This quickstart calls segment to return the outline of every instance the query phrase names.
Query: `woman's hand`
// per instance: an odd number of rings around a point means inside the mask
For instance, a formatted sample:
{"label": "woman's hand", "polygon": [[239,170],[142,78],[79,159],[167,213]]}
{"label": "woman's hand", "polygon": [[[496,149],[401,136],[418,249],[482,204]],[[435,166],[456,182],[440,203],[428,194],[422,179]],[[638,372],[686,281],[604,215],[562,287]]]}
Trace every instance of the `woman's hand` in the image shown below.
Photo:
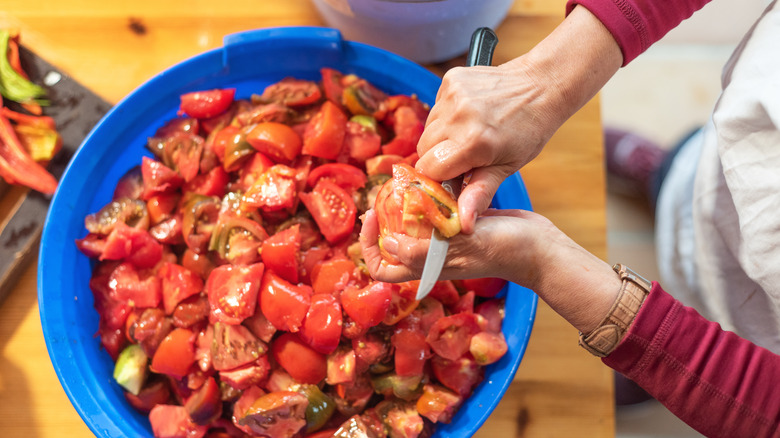
{"label": "woman's hand", "polygon": [[[452,279],[498,277],[532,289],[554,309],[581,331],[587,332],[596,327],[611,306],[620,288],[620,280],[611,267],[578,245],[541,215],[526,210],[498,210],[490,209],[477,219],[473,234],[459,234],[451,238],[446,260],[439,279]],[[420,278],[427,254],[429,240],[413,238],[402,234],[387,235],[383,240],[384,249],[402,263],[394,266],[381,257],[378,241],[378,223],[375,210],[369,210],[364,216],[360,239],[363,256],[373,279],[389,282],[400,282]]]}
{"label": "woman's hand", "polygon": [[526,54],[496,67],[475,66],[454,68],[446,73],[417,148],[419,158],[416,168],[430,178],[440,181],[471,173],[471,180],[458,199],[462,233],[474,233],[476,217],[487,209],[500,184],[509,176],[537,156],[555,131],[599,90],[622,64],[622,54],[614,39],[604,26],[584,7],[577,6],[562,23],[543,41]]}

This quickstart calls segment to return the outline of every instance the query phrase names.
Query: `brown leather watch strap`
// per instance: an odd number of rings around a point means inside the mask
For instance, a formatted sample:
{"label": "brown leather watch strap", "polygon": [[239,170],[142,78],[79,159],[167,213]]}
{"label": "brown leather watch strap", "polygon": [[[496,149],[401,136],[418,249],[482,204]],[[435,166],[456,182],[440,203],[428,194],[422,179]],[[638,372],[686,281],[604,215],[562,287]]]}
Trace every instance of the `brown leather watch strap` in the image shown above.
{"label": "brown leather watch strap", "polygon": [[608,314],[595,329],[587,335],[580,333],[578,344],[597,357],[605,357],[615,349],[629,328],[651,288],[651,283],[629,268],[621,264],[617,264],[612,267],[623,281],[619,294]]}

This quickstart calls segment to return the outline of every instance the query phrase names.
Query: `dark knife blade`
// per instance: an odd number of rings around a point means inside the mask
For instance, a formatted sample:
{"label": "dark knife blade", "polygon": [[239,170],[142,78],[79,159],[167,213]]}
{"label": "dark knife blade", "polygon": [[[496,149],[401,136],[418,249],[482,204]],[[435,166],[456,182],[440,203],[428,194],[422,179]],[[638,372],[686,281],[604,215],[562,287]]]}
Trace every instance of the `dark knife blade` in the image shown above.
{"label": "dark knife blade", "polygon": [[[86,136],[112,105],[25,47],[20,47],[21,62],[32,81],[45,86],[48,93],[47,97],[51,104],[43,108],[44,115],[52,116],[63,141],[62,149],[48,165],[48,169],[58,180],[75,152]],[[51,198],[34,191],[30,190],[0,232],[0,302],[9,293],[25,268],[34,258],[37,252],[44,222]],[[12,102],[5,101],[14,110]]]}

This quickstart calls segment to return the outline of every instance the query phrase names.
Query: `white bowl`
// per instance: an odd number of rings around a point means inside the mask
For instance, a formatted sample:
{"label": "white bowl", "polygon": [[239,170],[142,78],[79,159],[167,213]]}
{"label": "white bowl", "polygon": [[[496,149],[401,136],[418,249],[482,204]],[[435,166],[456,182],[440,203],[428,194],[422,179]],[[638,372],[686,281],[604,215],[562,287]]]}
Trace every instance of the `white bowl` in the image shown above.
{"label": "white bowl", "polygon": [[345,38],[380,47],[422,64],[442,62],[467,52],[473,31],[480,27],[496,28],[505,18],[514,0],[311,0],[327,24],[340,30]]}

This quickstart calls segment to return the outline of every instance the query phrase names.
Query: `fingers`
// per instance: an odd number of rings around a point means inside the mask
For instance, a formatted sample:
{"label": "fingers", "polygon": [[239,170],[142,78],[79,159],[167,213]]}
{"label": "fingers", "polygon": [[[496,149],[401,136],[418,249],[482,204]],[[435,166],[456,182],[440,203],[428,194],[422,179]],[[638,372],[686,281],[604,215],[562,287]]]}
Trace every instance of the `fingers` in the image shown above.
{"label": "fingers", "polygon": [[[408,267],[402,264],[396,265],[388,263],[382,256],[379,244],[379,233],[378,222],[375,211],[372,209],[367,211],[363,217],[363,224],[361,229],[360,238],[362,253],[370,274],[376,280],[394,283],[406,281],[419,278],[419,274],[417,274]],[[391,253],[395,251],[399,244],[394,241],[394,237],[389,236],[385,238],[385,244],[386,250],[392,249]]]}
{"label": "fingers", "polygon": [[458,200],[458,204],[461,227],[461,231],[465,234],[472,234],[474,230],[476,218],[490,207],[491,202],[499,187],[506,177],[506,171],[512,172],[508,168],[498,167],[488,167],[473,170],[471,179],[468,184],[463,190]]}

